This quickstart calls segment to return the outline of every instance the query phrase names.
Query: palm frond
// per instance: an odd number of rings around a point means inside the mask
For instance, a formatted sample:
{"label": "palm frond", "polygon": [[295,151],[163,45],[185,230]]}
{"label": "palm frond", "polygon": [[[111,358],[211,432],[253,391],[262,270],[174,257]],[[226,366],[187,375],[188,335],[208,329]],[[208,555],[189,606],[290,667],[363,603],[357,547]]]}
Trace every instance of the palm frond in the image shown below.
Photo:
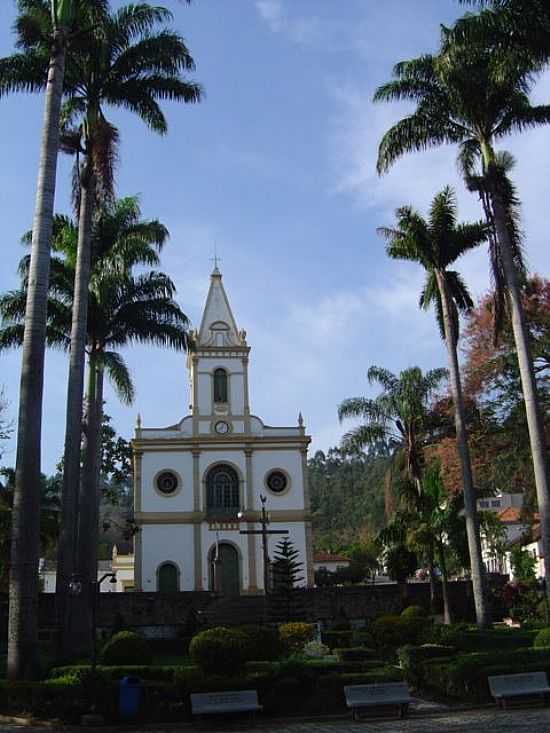
{"label": "palm frond", "polygon": [[131,405],[135,397],[135,388],[127,365],[121,355],[112,351],[103,351],[100,357],[100,361],[106,372],[109,379],[121,402],[126,405]]}

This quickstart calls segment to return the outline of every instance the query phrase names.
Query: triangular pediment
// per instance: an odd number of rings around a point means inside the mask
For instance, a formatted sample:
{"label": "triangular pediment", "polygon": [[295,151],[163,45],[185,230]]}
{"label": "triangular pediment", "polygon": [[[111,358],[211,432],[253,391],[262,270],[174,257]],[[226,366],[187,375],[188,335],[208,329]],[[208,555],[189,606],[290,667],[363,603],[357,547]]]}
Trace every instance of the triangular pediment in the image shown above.
{"label": "triangular pediment", "polygon": [[224,347],[241,345],[242,341],[222,282],[222,275],[216,266],[211,275],[210,287],[204,309],[199,332],[198,345],[206,347]]}

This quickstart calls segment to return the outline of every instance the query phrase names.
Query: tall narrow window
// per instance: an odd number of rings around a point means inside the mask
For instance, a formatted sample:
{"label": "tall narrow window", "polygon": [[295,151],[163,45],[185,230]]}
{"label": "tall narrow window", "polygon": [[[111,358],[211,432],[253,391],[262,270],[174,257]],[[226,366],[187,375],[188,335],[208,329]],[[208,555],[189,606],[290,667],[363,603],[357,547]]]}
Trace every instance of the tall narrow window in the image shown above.
{"label": "tall narrow window", "polygon": [[219,465],[212,468],[209,472],[206,478],[207,494],[207,513],[211,516],[230,516],[235,517],[239,509],[239,478],[236,472],[231,466],[225,465]]}
{"label": "tall narrow window", "polygon": [[227,376],[227,372],[223,369],[219,368],[214,371],[214,402],[219,402],[224,403],[228,401]]}

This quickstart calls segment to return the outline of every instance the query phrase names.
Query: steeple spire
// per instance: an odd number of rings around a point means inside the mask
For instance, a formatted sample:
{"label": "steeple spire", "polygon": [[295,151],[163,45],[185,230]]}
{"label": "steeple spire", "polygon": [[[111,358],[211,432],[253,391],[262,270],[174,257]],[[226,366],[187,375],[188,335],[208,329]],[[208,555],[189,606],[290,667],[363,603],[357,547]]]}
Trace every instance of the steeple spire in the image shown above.
{"label": "steeple spire", "polygon": [[199,331],[198,342],[199,346],[235,346],[241,344],[241,339],[222,281],[222,275],[218,267],[219,258],[215,254],[214,261],[214,268],[210,277],[210,288],[206,301]]}

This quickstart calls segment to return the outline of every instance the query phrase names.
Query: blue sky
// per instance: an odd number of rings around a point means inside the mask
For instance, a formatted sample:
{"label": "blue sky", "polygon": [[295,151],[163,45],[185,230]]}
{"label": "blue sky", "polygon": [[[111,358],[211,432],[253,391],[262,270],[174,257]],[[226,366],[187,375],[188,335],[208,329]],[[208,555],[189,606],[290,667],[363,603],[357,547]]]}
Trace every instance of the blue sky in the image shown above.
{"label": "blue sky", "polygon": [[[197,0],[192,4],[163,0],[174,12],[173,26],[184,35],[197,64],[196,78],[205,86],[206,100],[198,106],[166,105],[170,134],[161,139],[128,114],[113,112],[110,117],[120,128],[122,144],[116,187],[119,195],[140,194],[144,216],[159,218],[172,233],[162,257],[163,269],[175,279],[182,308],[198,326],[216,244],[224,282],[239,327],[247,330],[251,353],[251,408],[269,424],[294,424],[301,410],[315,450],[336,444],[343,430],[336,419],[337,404],[346,397],[369,393],[365,373],[372,363],[397,371],[415,364],[428,368],[445,364],[445,353],[431,314],[419,313],[416,304],[423,275],[416,267],[387,260],[375,227],[391,223],[395,207],[410,202],[425,212],[434,194],[448,183],[456,185],[463,218],[479,218],[478,200],[464,191],[457,176],[452,148],[404,158],[383,180],[377,177],[374,166],[377,145],[384,130],[403,114],[404,106],[371,104],[374,87],[388,79],[394,62],[437,48],[439,23],[450,23],[462,10],[456,0]],[[21,95],[0,101],[0,211],[3,225],[0,292],[17,287],[16,265],[23,251],[18,242],[32,216],[43,98]],[[149,347],[134,347],[125,352],[138,391],[134,407],[122,407],[108,388],[106,409],[121,435],[130,438],[138,410],[146,427],[172,424],[187,412],[188,386],[184,355]],[[506,146],[517,156],[516,180],[523,201],[527,257],[532,270],[548,275],[547,209],[550,198],[550,130],[542,129],[510,140]],[[62,453],[67,356],[52,352],[47,355],[43,431],[43,470],[51,472]],[[14,420],[17,410],[20,353],[0,353],[0,377]],[[489,283],[486,251],[478,251],[465,258],[460,268],[476,294],[484,293]],[[0,2],[0,55],[11,53],[14,2]],[[70,161],[60,157],[56,210],[69,212]],[[539,81],[533,97],[541,102],[550,99],[549,75]],[[4,464],[14,463],[14,442],[4,455]]]}

